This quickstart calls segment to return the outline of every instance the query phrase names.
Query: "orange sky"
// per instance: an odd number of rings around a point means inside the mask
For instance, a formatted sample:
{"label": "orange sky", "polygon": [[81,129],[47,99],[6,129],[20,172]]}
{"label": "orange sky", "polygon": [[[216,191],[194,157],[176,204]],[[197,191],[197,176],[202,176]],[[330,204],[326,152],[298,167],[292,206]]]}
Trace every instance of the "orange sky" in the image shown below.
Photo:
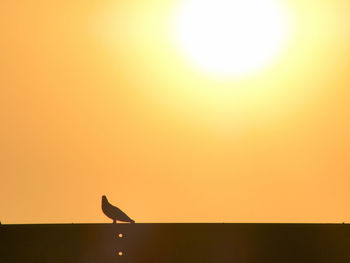
{"label": "orange sky", "polygon": [[101,195],[106,194],[110,201],[125,211],[137,222],[350,222],[350,89],[350,3],[346,0],[284,0],[293,15],[295,26],[294,35],[287,49],[274,64],[247,78],[223,80],[216,79],[194,69],[173,45],[167,25],[167,20],[176,1],[145,0],[117,1],[38,1],[5,1],[0,2],[0,219],[2,223],[109,222],[100,209]]}

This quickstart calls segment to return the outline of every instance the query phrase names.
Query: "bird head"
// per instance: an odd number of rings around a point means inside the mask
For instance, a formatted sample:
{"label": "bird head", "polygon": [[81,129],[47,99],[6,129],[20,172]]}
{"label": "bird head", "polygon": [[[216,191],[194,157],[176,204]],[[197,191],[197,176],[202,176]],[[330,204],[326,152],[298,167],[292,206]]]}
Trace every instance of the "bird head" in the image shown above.
{"label": "bird head", "polygon": [[102,202],[108,202],[107,198],[104,194],[102,197]]}

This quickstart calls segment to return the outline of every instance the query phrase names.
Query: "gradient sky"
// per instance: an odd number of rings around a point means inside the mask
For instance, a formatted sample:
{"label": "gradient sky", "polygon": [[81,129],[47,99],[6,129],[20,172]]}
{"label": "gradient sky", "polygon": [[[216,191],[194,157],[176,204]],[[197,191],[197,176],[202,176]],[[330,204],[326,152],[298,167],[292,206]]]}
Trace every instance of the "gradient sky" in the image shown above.
{"label": "gradient sky", "polygon": [[191,65],[173,43],[168,20],[178,1],[142,0],[99,1],[95,0],[13,1],[3,0],[0,4],[0,221],[5,223],[110,222],[101,212],[100,199],[103,194],[138,222],[350,222],[350,30],[350,2],[346,0],[283,0],[293,17],[294,28],[293,35],[287,48],[274,63],[247,77],[220,80],[199,71]]}

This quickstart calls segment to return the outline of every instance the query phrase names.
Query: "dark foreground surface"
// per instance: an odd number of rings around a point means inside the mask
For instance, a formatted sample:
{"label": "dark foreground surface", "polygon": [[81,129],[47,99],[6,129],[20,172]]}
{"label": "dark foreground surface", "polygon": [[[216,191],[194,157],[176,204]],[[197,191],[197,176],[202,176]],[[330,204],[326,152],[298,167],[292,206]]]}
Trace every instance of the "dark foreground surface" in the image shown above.
{"label": "dark foreground surface", "polygon": [[[350,263],[350,225],[341,224],[202,224],[156,224],[58,224],[36,225],[0,225],[0,263],[24,262],[107,263],[115,262],[150,263],[168,263],[177,262],[181,263],[206,262],[221,263],[225,262],[240,263],[256,263],[260,262],[277,263],[323,262],[334,263]],[[124,253],[120,256],[118,252]]]}

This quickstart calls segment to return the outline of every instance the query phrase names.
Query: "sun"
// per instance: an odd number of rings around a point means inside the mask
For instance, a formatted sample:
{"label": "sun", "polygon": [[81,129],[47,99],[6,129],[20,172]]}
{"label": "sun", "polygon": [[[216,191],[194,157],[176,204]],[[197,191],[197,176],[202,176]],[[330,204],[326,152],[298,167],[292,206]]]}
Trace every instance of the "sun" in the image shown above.
{"label": "sun", "polygon": [[180,4],[176,10],[173,22],[173,29],[175,41],[182,51],[190,61],[205,72],[220,76],[244,76],[257,71],[267,65],[279,55],[287,43],[289,31],[289,23],[286,9],[274,0],[185,0]]}

